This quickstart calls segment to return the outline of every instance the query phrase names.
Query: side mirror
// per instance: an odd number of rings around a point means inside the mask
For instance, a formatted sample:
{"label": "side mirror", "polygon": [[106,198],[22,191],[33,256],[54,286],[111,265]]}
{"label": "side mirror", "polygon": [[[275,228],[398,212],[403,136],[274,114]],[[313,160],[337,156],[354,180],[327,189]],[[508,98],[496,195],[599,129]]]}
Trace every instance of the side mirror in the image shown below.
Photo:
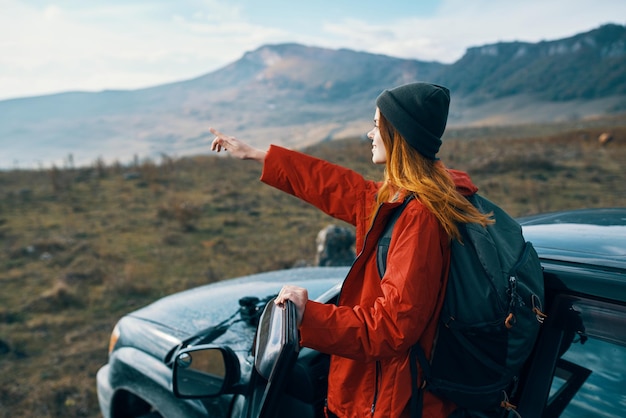
{"label": "side mirror", "polygon": [[221,394],[240,379],[240,368],[238,360],[234,352],[229,347],[203,346],[198,346],[185,349],[176,355],[173,365],[173,393],[180,398],[199,398],[216,396]]}

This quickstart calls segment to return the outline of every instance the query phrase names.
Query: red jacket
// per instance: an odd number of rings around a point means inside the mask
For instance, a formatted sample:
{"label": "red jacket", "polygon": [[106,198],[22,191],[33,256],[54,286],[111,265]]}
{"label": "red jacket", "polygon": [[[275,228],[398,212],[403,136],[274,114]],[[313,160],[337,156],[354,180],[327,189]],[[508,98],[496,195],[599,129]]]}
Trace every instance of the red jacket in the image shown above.
{"label": "red jacket", "polygon": [[[272,145],[266,157],[261,181],[309,202],[326,213],[356,226],[357,257],[344,282],[337,306],[308,300],[300,330],[302,345],[331,355],[327,406],[329,410],[340,417],[408,417],[411,391],[411,376],[408,358],[410,347],[419,341],[427,354],[432,350],[437,320],[442,303],[449,266],[450,253],[449,238],[433,214],[416,198],[410,202],[397,221],[389,248],[386,274],[381,280],[377,271],[376,256],[377,242],[392,211],[400,202],[381,204],[371,229],[369,221],[379,184],[365,179],[357,172],[297,152]],[[444,402],[427,392],[424,399],[424,418],[446,417],[455,406]],[[450,170],[459,191],[467,195],[478,190],[465,173]]]}

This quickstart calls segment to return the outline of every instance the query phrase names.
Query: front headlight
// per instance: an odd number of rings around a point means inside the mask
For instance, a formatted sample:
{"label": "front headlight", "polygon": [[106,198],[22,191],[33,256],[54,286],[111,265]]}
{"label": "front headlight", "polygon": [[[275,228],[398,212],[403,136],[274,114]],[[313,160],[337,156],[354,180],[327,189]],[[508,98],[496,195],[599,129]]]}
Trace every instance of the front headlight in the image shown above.
{"label": "front headlight", "polygon": [[116,345],[120,335],[119,324],[116,324],[111,334],[110,338],[108,351],[109,355],[111,354],[114,349]]}

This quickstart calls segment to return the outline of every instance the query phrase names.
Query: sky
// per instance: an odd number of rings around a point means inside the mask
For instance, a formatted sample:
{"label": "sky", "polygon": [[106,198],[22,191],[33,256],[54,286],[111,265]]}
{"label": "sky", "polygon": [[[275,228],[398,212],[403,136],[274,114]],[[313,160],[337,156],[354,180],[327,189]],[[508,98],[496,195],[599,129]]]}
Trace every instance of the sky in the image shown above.
{"label": "sky", "polygon": [[535,42],[565,38],[609,23],[626,24],[626,0],[356,0],[56,0],[0,0],[0,100],[70,91],[99,91],[107,89],[135,89],[189,79],[211,72],[239,59],[245,53],[263,45],[290,42],[335,49],[345,48],[403,58],[451,63],[461,58],[468,47],[511,41]]}

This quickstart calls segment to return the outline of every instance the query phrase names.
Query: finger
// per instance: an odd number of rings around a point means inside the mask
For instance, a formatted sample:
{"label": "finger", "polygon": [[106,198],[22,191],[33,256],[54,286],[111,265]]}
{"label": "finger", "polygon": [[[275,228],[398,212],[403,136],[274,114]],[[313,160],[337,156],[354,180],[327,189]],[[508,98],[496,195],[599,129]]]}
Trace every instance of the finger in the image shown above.
{"label": "finger", "polygon": [[282,304],[287,300],[289,300],[290,294],[289,288],[286,284],[286,286],[283,286],[279,292],[279,293],[276,298],[277,304]]}
{"label": "finger", "polygon": [[210,132],[218,137],[225,137],[225,135],[219,131],[214,128],[210,127],[209,130]]}
{"label": "finger", "polygon": [[227,138],[223,137],[216,137],[213,141],[211,146],[212,150],[219,152],[223,150],[227,152],[227,145],[229,145],[229,142]]}
{"label": "finger", "polygon": [[276,297],[274,303],[275,301],[275,304],[280,306],[284,304],[286,300],[283,296],[280,295]]}
{"label": "finger", "polygon": [[223,146],[222,144],[223,142],[221,139],[217,138],[216,137],[212,143],[211,149],[214,151],[220,152]]}

